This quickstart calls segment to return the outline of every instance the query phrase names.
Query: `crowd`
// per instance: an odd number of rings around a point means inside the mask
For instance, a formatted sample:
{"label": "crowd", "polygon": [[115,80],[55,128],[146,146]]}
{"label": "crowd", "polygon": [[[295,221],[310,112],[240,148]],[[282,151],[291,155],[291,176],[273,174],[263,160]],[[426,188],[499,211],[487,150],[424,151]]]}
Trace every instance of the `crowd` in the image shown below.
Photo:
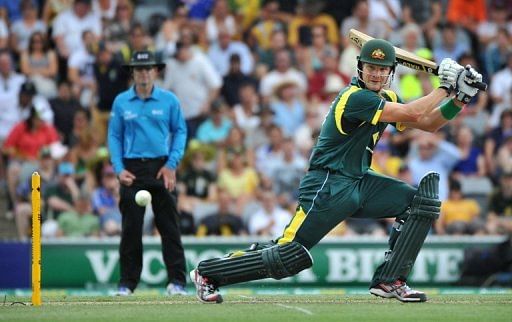
{"label": "crowd", "polygon": [[[446,56],[477,68],[490,86],[487,92],[481,91],[456,119],[436,134],[413,131],[398,132],[388,128],[374,151],[372,165],[374,170],[416,185],[427,170],[441,173],[440,196],[443,202],[440,218],[432,230],[432,234],[512,234],[512,2],[503,0],[483,0],[467,3],[460,0],[428,0],[285,1],[273,0],[234,1],[227,0],[162,2],[167,10],[145,15],[155,4],[126,0],[0,0],[0,143],[2,147],[0,178],[7,188],[9,202],[7,216],[15,220],[19,239],[28,238],[30,230],[30,176],[36,169],[42,177],[44,236],[112,236],[120,233],[119,183],[110,164],[106,136],[110,112],[115,96],[130,86],[130,76],[122,67],[136,50],[152,49],[166,66],[158,81],[159,85],[174,92],[180,100],[188,131],[187,150],[177,172],[178,205],[183,235],[279,235],[290,220],[296,206],[298,183],[307,170],[309,156],[320,126],[331,102],[356,73],[358,49],[348,41],[348,29],[354,28],[376,37],[388,39],[397,46],[438,63]],[[407,101],[423,96],[439,85],[437,77],[398,66],[391,88]],[[391,222],[368,219],[355,219],[335,228],[331,235],[385,235]],[[149,206],[146,210],[144,234],[156,234]]]}

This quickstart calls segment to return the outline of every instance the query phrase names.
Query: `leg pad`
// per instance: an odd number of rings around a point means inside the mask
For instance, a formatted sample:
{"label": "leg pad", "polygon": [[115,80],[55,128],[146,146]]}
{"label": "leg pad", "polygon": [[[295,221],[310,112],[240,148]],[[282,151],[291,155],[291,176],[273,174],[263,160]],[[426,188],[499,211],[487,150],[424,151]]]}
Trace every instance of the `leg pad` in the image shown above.
{"label": "leg pad", "polygon": [[308,250],[302,244],[295,242],[284,245],[275,245],[259,250],[244,252],[236,252],[226,257],[207,260],[199,263],[198,268],[199,273],[218,287],[231,284],[267,278],[280,279],[294,275],[305,269],[311,267],[313,263],[312,258]]}

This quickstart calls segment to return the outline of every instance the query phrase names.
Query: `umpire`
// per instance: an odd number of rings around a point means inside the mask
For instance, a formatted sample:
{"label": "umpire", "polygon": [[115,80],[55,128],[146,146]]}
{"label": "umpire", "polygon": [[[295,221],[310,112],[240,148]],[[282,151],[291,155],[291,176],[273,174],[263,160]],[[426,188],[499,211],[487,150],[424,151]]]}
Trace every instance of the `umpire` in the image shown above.
{"label": "umpire", "polygon": [[152,51],[138,51],[133,54],[129,63],[123,66],[130,74],[133,79],[133,85],[114,99],[108,131],[108,142],[113,166],[121,184],[119,205],[122,215],[122,230],[120,246],[120,278],[118,295],[129,295],[133,293],[140,279],[143,263],[142,231],[145,208],[137,205],[135,201],[135,193],[143,188],[152,194],[152,204],[156,226],[161,236],[163,257],[168,277],[167,294],[185,294],[185,259],[180,235],[175,195],[170,193],[175,189],[176,177],[176,168],[184,153],[186,138],[186,126],[177,97],[173,93],[153,85],[159,72],[165,68],[165,64],[157,62]]}

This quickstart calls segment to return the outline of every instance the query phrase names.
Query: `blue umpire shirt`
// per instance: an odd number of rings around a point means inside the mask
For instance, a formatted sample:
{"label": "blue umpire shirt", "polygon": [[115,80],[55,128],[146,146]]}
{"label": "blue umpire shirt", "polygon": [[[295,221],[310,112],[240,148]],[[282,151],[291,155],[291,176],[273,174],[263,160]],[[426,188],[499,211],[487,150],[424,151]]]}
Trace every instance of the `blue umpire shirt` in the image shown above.
{"label": "blue umpire shirt", "polygon": [[113,166],[117,175],[124,169],[123,158],[153,158],[169,156],[165,166],[175,170],[183,155],[187,136],[186,125],[178,99],[173,93],[154,86],[150,97],[142,99],[136,94],[134,85],[127,90],[117,95],[113,103],[108,131],[108,144]]}

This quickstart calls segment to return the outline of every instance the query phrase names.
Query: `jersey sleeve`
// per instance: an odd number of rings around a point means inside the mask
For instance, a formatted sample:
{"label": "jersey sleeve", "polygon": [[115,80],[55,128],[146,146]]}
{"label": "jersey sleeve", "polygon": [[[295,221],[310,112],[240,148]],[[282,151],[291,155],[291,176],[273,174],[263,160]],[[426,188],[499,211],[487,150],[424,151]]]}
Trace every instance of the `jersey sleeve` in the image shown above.
{"label": "jersey sleeve", "polygon": [[385,100],[374,92],[367,90],[361,90],[355,92],[351,94],[347,101],[344,116],[348,120],[354,122],[361,121],[368,122],[374,125],[378,123],[382,111],[385,104]]}
{"label": "jersey sleeve", "polygon": [[[391,102],[395,102],[403,104],[403,101],[394,91],[390,90],[385,90],[384,93],[386,100]],[[405,130],[407,128],[406,127],[403,123],[399,122],[392,122],[394,123],[389,123],[393,126],[400,132]]]}

